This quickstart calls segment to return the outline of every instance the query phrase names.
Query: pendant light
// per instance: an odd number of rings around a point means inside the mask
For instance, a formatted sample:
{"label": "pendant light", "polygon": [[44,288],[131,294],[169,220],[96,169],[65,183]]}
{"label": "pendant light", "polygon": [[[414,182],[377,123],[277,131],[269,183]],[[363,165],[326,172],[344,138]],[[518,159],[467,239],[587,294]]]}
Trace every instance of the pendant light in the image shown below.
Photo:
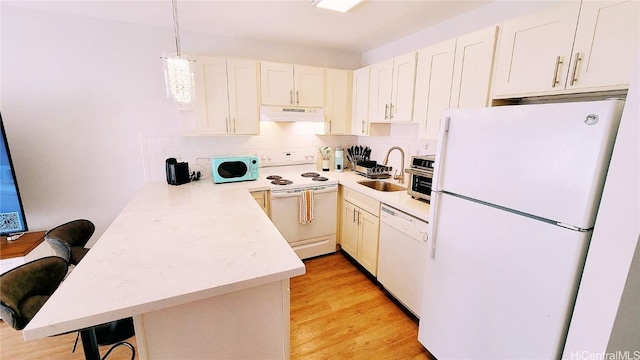
{"label": "pendant light", "polygon": [[172,0],[174,27],[176,50],[176,57],[167,56],[163,57],[165,61],[165,78],[167,89],[167,95],[175,101],[179,105],[189,105],[194,103],[194,77],[191,69],[190,60],[182,57],[181,49],[177,7],[177,0]]}

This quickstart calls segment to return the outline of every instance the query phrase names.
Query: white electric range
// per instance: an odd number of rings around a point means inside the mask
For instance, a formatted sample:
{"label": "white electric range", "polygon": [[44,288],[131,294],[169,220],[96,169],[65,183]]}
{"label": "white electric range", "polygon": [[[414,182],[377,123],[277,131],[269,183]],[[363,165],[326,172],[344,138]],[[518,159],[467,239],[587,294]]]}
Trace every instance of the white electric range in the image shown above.
{"label": "white electric range", "polygon": [[[270,181],[271,220],[289,243],[299,257],[303,259],[330,253],[336,252],[337,212],[337,201],[338,181],[330,177],[330,172],[317,171],[317,149],[306,148],[258,152],[260,177]],[[301,212],[308,210],[307,203],[311,204],[313,216],[311,220],[303,222]]]}

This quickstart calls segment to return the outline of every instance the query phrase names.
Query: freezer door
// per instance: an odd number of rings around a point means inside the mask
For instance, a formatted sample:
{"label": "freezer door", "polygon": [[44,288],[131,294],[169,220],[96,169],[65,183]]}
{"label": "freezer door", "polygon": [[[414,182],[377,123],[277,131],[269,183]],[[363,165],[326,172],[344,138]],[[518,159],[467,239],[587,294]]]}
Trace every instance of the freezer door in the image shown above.
{"label": "freezer door", "polygon": [[418,340],[436,357],[442,359],[552,359],[560,358],[583,264],[590,232],[582,233],[444,194],[438,194],[434,217],[438,223],[432,228],[432,241],[436,242],[435,258],[429,257],[426,262]]}
{"label": "freezer door", "polygon": [[508,106],[468,110],[449,110],[444,116],[449,118],[448,127],[442,125],[434,179],[434,189],[459,194],[548,219],[586,229],[593,227],[608,165],[624,102],[620,100],[534,105]]}

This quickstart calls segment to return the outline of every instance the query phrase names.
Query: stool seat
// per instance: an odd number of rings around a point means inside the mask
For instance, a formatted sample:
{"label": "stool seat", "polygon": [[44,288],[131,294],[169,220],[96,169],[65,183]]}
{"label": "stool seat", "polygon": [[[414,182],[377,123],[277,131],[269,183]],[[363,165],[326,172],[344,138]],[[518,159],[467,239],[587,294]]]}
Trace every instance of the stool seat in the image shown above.
{"label": "stool seat", "polygon": [[77,219],[58,226],[50,230],[45,233],[45,240],[49,243],[56,253],[59,256],[66,260],[71,265],[77,265],[89,250],[84,247],[95,231],[95,226],[91,221],[84,219]]}

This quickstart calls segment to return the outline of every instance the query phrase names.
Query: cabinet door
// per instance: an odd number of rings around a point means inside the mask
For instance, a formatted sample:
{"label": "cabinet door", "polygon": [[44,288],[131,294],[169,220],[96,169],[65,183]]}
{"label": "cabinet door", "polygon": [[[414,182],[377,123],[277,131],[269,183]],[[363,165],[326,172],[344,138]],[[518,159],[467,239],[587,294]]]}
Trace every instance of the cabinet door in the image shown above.
{"label": "cabinet door", "polygon": [[294,105],[298,106],[313,107],[324,107],[324,101],[325,89],[324,85],[325,81],[325,69],[316,67],[296,65],[294,69]]}
{"label": "cabinet door", "polygon": [[521,95],[540,95],[557,93],[563,91],[566,81],[577,19],[580,5],[580,1],[573,1],[559,6],[554,6],[541,12],[524,17],[504,22],[499,49],[494,95],[498,97],[505,97]]}
{"label": "cabinet door", "polygon": [[571,61],[571,68],[567,82],[567,89],[575,89],[607,87],[599,90],[620,89],[627,88],[633,72],[634,62],[638,54],[640,1],[583,1],[581,9],[573,49],[573,57]]}
{"label": "cabinet door", "polygon": [[393,64],[393,59],[382,62],[370,66],[369,109],[369,122],[389,122],[389,110],[392,88]]}
{"label": "cabinet door", "polygon": [[227,64],[228,89],[229,99],[230,133],[237,134],[259,134],[259,111],[258,88],[258,68],[257,61],[252,60],[228,59]]}
{"label": "cabinet door", "polygon": [[394,58],[393,64],[392,87],[392,92],[389,113],[390,120],[396,122],[411,122],[413,113],[414,94],[416,61],[416,53],[413,52],[408,54]]}
{"label": "cabinet door", "polygon": [[356,206],[347,201],[343,201],[342,204],[341,238],[341,248],[344,250],[355,259],[357,259],[358,243],[358,211]]}
{"label": "cabinet door", "polygon": [[270,216],[270,202],[269,191],[254,191],[256,192],[251,192],[251,193],[253,197],[267,215]]}
{"label": "cabinet door", "polygon": [[195,115],[199,134],[227,134],[229,130],[229,111],[227,87],[226,59],[222,58],[208,57],[197,57],[194,69],[196,102],[195,107]]}
{"label": "cabinet door", "polygon": [[369,80],[370,68],[366,67],[354,71],[353,76],[352,121],[352,135],[369,135],[368,117],[369,95]]}
{"label": "cabinet door", "polygon": [[261,89],[261,101],[263,105],[290,106],[294,104],[293,81],[293,65],[289,64],[274,63],[268,62],[261,62],[260,67]]}
{"label": "cabinet door", "polygon": [[347,70],[331,69],[326,70],[327,90],[325,112],[325,134],[349,134],[351,125],[351,96],[350,92],[351,86],[351,72]]}
{"label": "cabinet door", "polygon": [[457,38],[456,45],[450,104],[450,108],[477,108],[489,106],[490,98],[490,84],[492,72],[497,28],[494,26]]}
{"label": "cabinet door", "polygon": [[373,275],[376,276],[377,272],[378,248],[379,244],[379,218],[365,211],[360,211],[359,216],[359,240],[358,259],[359,263]]}
{"label": "cabinet door", "polygon": [[456,40],[452,39],[423,49],[418,52],[418,62],[416,84],[415,104],[414,115],[414,121],[419,123],[419,137],[422,139],[437,140],[441,115],[442,111],[449,108],[451,88],[455,54]]}

